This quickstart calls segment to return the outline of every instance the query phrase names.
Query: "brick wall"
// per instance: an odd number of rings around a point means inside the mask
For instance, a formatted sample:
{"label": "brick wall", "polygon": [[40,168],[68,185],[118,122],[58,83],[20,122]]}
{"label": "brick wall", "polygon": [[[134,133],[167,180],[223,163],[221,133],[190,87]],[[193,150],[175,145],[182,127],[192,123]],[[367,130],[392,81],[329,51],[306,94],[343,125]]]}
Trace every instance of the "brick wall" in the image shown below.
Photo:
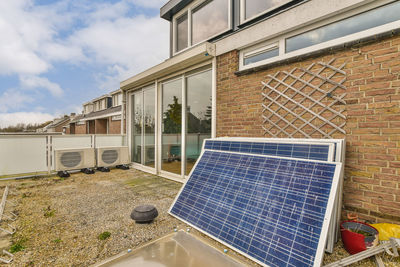
{"label": "brick wall", "polygon": [[[345,50],[289,64],[285,64],[249,74],[238,76],[234,72],[238,70],[238,51],[233,51],[217,57],[217,136],[239,136],[264,137],[264,132],[262,128],[262,110],[261,81],[265,81],[268,74],[272,75],[281,70],[289,71],[296,66],[305,68],[314,62],[322,61],[327,62],[332,58],[337,58],[333,64],[339,65],[346,62],[344,70],[347,74],[346,87],[346,114],[347,118],[345,128],[346,134],[335,134],[336,139],[346,137],[347,144],[345,173],[344,196],[344,214],[349,211],[358,213],[360,218],[373,222],[400,222],[400,37],[396,36],[377,41],[356,45]],[[317,133],[312,137],[321,138]]]}
{"label": "brick wall", "polygon": [[81,125],[79,124],[75,124],[75,134],[86,134],[86,121],[85,123]]}
{"label": "brick wall", "polygon": [[95,122],[95,134],[107,134],[107,126],[108,120],[106,119],[96,119]]}
{"label": "brick wall", "polygon": [[110,117],[108,118],[109,128],[109,134],[121,134],[121,120],[112,120],[112,118]]}

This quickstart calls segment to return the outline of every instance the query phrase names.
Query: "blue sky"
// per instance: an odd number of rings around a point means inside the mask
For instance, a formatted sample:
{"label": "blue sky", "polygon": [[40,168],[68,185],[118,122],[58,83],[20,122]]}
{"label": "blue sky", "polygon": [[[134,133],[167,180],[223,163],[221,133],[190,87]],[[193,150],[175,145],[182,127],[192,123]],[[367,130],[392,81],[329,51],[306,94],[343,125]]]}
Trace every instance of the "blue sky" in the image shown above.
{"label": "blue sky", "polygon": [[54,117],[73,112],[81,112],[83,103],[103,94],[119,88],[119,82],[168,58],[169,34],[168,22],[159,17],[159,8],[168,0],[9,0],[0,2],[0,128],[21,122],[30,123],[46,121]]}

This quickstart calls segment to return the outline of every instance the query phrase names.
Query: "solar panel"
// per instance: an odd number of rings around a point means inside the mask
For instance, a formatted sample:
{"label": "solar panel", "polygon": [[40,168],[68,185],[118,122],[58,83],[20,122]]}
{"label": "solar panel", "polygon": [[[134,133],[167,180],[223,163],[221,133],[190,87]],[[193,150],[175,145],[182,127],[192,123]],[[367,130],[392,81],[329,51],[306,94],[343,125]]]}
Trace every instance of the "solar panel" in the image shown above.
{"label": "solar panel", "polygon": [[340,163],[333,163],[226,152],[205,150],[196,164],[187,182],[178,195],[170,210],[170,214],[182,220],[192,226],[263,265],[272,266],[317,266],[321,263],[329,224],[329,217],[333,208],[333,204],[339,177]]}
{"label": "solar panel", "polygon": [[[256,154],[272,155],[299,158],[307,158],[326,161],[341,162],[343,163],[344,159],[344,150],[345,144],[343,139],[308,139],[286,138],[263,138],[222,137],[214,139],[206,139],[204,146],[209,149],[225,151],[229,151],[231,146],[229,144],[232,142],[237,143],[233,150],[237,149],[238,143],[242,143],[245,151],[238,151]],[[336,222],[331,224],[326,247],[326,252],[333,253],[334,244],[337,242],[339,235],[339,229],[342,200],[342,193],[343,181],[340,181],[340,188],[337,193],[337,200],[335,204],[336,207],[333,216],[332,221]],[[304,144],[311,147],[316,149],[313,151],[315,154],[310,157],[308,153],[304,153]],[[268,153],[261,153],[257,147],[261,143],[268,148],[263,150]],[[294,144],[292,151],[301,153],[290,153],[291,151],[286,146],[292,144]],[[275,151],[273,146],[269,146],[270,144],[275,145],[280,145]],[[318,151],[319,147],[325,148],[324,150]],[[325,150],[328,146],[330,150]],[[215,144],[214,141],[218,141]],[[249,149],[250,146],[253,149]]]}
{"label": "solar panel", "polygon": [[327,161],[332,161],[334,153],[334,148],[333,144],[325,143],[327,144],[299,143],[290,143],[290,141],[281,143],[275,142],[236,141],[212,139],[205,140],[204,149],[224,151],[237,152],[266,155],[287,157],[318,160]]}

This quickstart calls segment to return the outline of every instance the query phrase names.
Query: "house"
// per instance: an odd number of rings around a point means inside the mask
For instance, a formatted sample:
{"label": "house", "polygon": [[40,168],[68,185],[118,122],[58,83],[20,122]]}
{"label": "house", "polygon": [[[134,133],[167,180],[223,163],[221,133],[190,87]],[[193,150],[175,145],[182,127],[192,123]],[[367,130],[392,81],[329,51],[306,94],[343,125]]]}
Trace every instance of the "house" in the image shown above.
{"label": "house", "polygon": [[[209,0],[169,0],[160,10],[160,17],[170,22],[170,59],[131,77],[120,84],[124,99],[127,103],[126,118],[128,141],[134,167],[170,178],[183,181],[200,153],[203,138],[222,136],[319,138],[346,138],[347,146],[344,193],[344,212],[357,212],[362,220],[400,222],[400,14],[400,1],[380,0],[340,0],[336,1],[316,0],[301,1]],[[191,119],[202,126],[189,127]]]}
{"label": "house", "polygon": [[108,94],[103,95],[83,104],[83,113],[75,117],[70,124],[70,134],[119,134],[124,133],[125,130],[121,127],[122,96],[121,90],[116,90]]}
{"label": "house", "polygon": [[71,116],[65,115],[59,118],[54,119],[53,122],[52,122],[41,129],[39,130],[37,130],[37,132],[52,133],[65,133],[69,132],[69,124],[72,118],[74,118],[75,114],[76,113],[71,113]]}

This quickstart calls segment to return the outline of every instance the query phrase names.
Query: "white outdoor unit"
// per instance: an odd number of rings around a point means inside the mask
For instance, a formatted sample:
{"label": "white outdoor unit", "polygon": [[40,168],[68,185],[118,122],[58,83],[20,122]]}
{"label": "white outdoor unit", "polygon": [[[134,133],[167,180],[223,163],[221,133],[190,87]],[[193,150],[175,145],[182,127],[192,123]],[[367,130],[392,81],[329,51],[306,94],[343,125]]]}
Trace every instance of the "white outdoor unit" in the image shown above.
{"label": "white outdoor unit", "polygon": [[82,149],[65,149],[55,150],[55,170],[60,171],[75,170],[87,168],[93,168],[95,165],[95,155],[94,148],[84,148]]}
{"label": "white outdoor unit", "polygon": [[125,164],[129,164],[129,153],[127,145],[122,147],[105,147],[97,148],[97,167],[107,167],[121,165]]}

